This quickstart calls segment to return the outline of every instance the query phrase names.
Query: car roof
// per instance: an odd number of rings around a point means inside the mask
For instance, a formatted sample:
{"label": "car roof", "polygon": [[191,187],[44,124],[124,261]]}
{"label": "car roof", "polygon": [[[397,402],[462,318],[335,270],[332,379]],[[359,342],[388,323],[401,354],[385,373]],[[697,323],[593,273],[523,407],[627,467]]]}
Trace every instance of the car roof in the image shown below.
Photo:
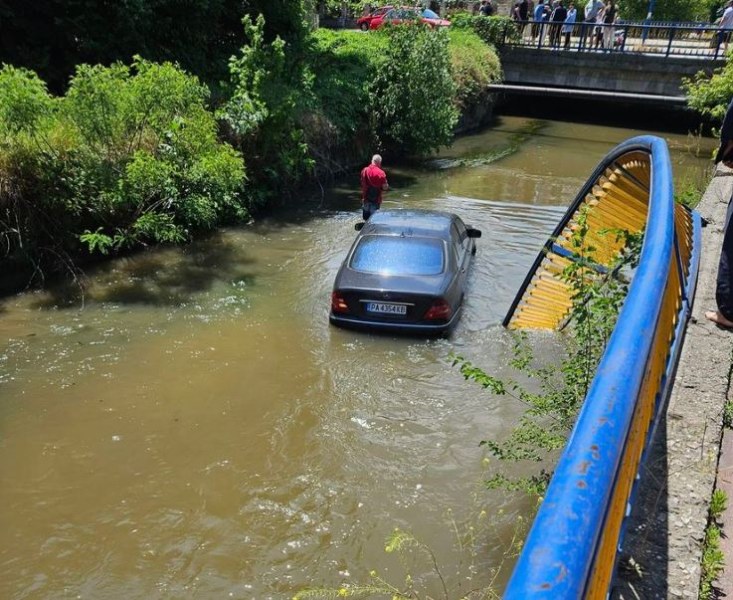
{"label": "car roof", "polygon": [[390,209],[388,210],[380,210],[373,214],[361,230],[361,234],[384,235],[425,236],[443,239],[450,239],[450,228],[457,216],[449,212],[418,209]]}

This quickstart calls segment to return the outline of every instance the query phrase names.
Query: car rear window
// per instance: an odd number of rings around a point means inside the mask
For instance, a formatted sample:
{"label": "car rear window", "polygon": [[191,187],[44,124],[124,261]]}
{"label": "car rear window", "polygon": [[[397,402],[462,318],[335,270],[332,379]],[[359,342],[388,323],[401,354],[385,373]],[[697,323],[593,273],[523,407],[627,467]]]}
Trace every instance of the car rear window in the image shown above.
{"label": "car rear window", "polygon": [[428,238],[380,236],[369,235],[363,237],[356,248],[350,263],[351,268],[363,272],[390,275],[436,275],[442,273],[444,268],[444,245],[442,241]]}

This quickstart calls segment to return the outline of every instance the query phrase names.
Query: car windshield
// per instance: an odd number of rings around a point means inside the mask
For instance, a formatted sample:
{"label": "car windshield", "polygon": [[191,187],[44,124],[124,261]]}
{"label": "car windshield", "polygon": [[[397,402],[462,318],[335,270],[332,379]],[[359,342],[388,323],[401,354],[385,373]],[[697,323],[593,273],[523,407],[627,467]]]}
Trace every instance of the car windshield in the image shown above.
{"label": "car windshield", "polygon": [[431,19],[440,19],[439,15],[437,14],[433,11],[429,9],[425,9],[422,11],[422,15],[424,18]]}
{"label": "car windshield", "polygon": [[442,273],[444,266],[444,246],[441,240],[426,238],[369,235],[362,238],[353,255],[350,266],[357,271],[387,275],[436,275]]}

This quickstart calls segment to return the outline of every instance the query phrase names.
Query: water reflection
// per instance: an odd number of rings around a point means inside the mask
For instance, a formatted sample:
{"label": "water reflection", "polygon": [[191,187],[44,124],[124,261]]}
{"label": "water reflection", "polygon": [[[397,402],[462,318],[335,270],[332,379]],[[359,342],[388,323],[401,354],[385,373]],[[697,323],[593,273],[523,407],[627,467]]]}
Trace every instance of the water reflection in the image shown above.
{"label": "water reflection", "polygon": [[[506,373],[512,342],[499,324],[537,251],[588,174],[613,144],[634,132],[550,121],[500,161],[455,165],[455,159],[506,146],[529,126],[526,119],[510,118],[493,130],[462,139],[440,157],[455,166],[395,168],[384,158],[393,188],[384,205],[451,210],[482,231],[462,319],[450,339],[426,340],[367,334],[328,327],[328,298],[335,273],[349,247],[359,215],[356,185],[337,187],[327,197],[248,227],[224,231],[182,249],[160,249],[113,262],[91,272],[82,310],[77,288],[60,288],[4,300],[0,320],[0,500],[0,598],[182,598],[191,597],[286,598],[302,587],[367,582],[372,569],[399,586],[405,578],[400,561],[384,552],[384,539],[396,526],[413,532],[434,551],[451,585],[468,589],[485,585],[512,538],[517,518],[530,512],[528,500],[480,487],[484,469],[479,439],[502,437],[521,412],[521,405],[483,393],[450,366],[449,352],[456,351],[495,374]],[[476,524],[476,556],[456,551],[456,528]],[[705,162],[680,152],[675,155],[677,177],[703,170]],[[429,594],[441,594],[438,580],[427,577],[419,582]],[[534,341],[541,350],[553,338],[539,335]],[[685,147],[685,136],[671,137],[672,147]],[[487,510],[487,522],[476,523],[481,510]],[[419,564],[412,575],[429,572]]]}

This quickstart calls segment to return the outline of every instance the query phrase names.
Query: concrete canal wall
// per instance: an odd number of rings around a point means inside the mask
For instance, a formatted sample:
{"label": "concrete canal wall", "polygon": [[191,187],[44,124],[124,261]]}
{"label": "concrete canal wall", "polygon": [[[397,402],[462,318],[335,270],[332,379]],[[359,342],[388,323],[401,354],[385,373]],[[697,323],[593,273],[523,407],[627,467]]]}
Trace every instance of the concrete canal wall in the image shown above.
{"label": "concrete canal wall", "polygon": [[[612,597],[617,600],[697,598],[700,578],[700,561],[710,499],[714,488],[722,437],[722,409],[729,394],[733,333],[719,329],[704,317],[705,310],[715,309],[715,282],[727,205],[733,191],[733,170],[720,166],[706,191],[698,210],[707,223],[702,232],[702,252],[697,293],[669,404],[662,417],[641,476],[639,492],[627,525]],[[727,562],[733,561],[733,554],[726,555]],[[733,530],[723,531],[733,538]]]}
{"label": "concrete canal wall", "polygon": [[665,96],[684,96],[681,86],[682,78],[692,77],[699,71],[711,72],[715,68],[723,65],[724,61],[705,61],[682,57],[651,56],[640,54],[539,50],[535,48],[504,46],[499,51],[504,73],[504,83],[539,86]]}

